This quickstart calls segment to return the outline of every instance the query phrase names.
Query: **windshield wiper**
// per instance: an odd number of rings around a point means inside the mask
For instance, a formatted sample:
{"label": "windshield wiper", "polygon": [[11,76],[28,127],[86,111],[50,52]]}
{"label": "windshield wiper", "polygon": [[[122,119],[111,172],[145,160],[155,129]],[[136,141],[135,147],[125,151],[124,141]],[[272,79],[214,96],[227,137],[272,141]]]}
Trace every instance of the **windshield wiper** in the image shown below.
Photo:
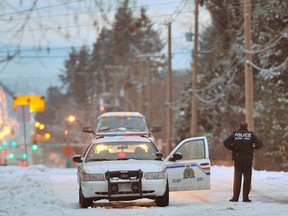
{"label": "windshield wiper", "polygon": [[131,159],[138,160],[144,160],[140,158],[135,158],[129,157],[131,158],[117,158],[117,160],[127,160]]}
{"label": "windshield wiper", "polygon": [[102,128],[98,130],[99,132],[102,131],[109,131],[113,129],[114,128],[104,127],[106,128]]}
{"label": "windshield wiper", "polygon": [[88,162],[99,161],[108,161],[111,159],[99,158],[91,158],[93,159],[89,159]]}
{"label": "windshield wiper", "polygon": [[141,130],[136,128],[130,127],[125,127],[126,130],[137,131],[143,131]]}

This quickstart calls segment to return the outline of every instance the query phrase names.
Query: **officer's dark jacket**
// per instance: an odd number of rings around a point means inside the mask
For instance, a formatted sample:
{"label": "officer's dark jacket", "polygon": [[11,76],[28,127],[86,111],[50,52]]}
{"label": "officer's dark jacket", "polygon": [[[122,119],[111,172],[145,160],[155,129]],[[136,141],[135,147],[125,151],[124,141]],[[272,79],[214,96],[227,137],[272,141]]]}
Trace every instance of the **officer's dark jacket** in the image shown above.
{"label": "officer's dark jacket", "polygon": [[226,148],[232,151],[232,159],[234,160],[240,158],[248,158],[253,159],[253,153],[254,149],[258,149],[262,147],[263,144],[261,140],[259,140],[253,132],[246,130],[240,130],[236,131],[226,139],[223,143]]}

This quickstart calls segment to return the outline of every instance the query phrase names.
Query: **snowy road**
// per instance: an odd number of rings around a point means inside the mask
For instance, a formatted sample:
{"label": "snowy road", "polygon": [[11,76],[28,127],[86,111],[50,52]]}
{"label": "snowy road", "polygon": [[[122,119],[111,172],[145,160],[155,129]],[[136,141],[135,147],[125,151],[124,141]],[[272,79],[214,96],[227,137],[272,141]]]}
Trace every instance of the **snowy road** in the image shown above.
{"label": "snowy road", "polygon": [[[110,209],[109,215],[114,215],[117,211],[117,215],[175,215],[175,211],[180,213],[176,215],[190,215],[191,212],[203,215],[211,215],[212,211],[216,215],[246,215],[242,209],[249,210],[249,215],[265,215],[274,213],[278,215],[287,215],[288,207],[288,181],[281,182],[279,186],[279,179],[277,179],[277,172],[267,172],[267,175],[262,176],[265,172],[260,176],[256,170],[254,173],[253,191],[251,193],[251,198],[255,202],[251,203],[244,203],[240,202],[236,203],[229,203],[232,187],[233,169],[221,167],[214,167],[212,171],[211,186],[211,190],[205,191],[181,192],[176,192],[170,193],[170,206],[165,208],[157,208],[152,200],[140,200],[136,202],[113,202],[113,204],[104,201],[100,202],[96,202],[95,208],[87,211],[103,211],[108,215],[107,209]],[[62,175],[58,176],[51,170],[51,177],[54,187],[55,193],[65,204],[66,208],[78,208],[78,187],[75,183],[75,176],[71,174],[71,170],[67,171],[67,175],[64,179]],[[62,187],[63,188],[67,189],[67,193],[63,193]],[[121,208],[121,212],[117,210]],[[286,172],[286,178],[288,177]]]}
{"label": "snowy road", "polygon": [[235,203],[227,202],[230,198],[232,189],[233,168],[223,167],[212,167],[211,176],[211,190],[203,191],[181,192],[176,192],[170,193],[170,205],[164,208],[156,207],[153,201],[147,199],[134,202],[118,202],[108,203],[107,201],[97,202],[94,208],[82,209],[78,208],[78,186],[76,180],[76,169],[51,169],[39,165],[26,168],[12,167],[0,167],[1,178],[0,179],[0,216],[21,215],[65,215],[74,216],[82,215],[86,216],[99,215],[105,216],[110,215],[124,216],[131,215],[139,215],[143,216],[158,215],[168,216],[173,215],[199,215],[204,216],[209,215],[242,216],[240,215],[258,216],[269,215],[286,216],[288,211],[288,173],[278,172],[253,171],[253,186],[251,194],[252,203],[245,203],[241,202]]}

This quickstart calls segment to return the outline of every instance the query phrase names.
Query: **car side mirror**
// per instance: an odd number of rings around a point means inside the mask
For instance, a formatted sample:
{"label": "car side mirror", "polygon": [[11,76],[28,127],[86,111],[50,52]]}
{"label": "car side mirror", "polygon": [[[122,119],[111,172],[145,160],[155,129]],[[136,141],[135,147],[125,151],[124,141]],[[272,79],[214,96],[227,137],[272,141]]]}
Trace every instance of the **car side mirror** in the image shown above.
{"label": "car side mirror", "polygon": [[158,151],[156,154],[156,160],[162,160],[162,159],[164,155],[162,152]]}
{"label": "car side mirror", "polygon": [[151,130],[150,128],[151,132],[158,132],[162,131],[162,128],[158,126],[154,126],[156,127],[152,127]]}
{"label": "car side mirror", "polygon": [[72,160],[77,163],[81,163],[83,160],[81,155],[76,155],[74,156],[73,156]]}
{"label": "car side mirror", "polygon": [[169,161],[174,161],[179,160],[183,158],[182,153],[179,152],[175,152],[169,159]]}
{"label": "car side mirror", "polygon": [[83,127],[82,130],[82,132],[88,133],[92,133],[95,134],[95,132],[93,128],[89,127]]}

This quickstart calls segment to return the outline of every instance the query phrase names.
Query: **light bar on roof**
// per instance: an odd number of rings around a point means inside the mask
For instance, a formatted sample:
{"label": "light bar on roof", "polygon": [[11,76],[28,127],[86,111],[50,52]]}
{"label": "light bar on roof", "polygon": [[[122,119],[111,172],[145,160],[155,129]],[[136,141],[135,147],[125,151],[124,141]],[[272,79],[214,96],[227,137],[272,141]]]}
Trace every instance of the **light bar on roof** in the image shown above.
{"label": "light bar on roof", "polygon": [[105,117],[126,117],[141,116],[143,115],[138,112],[105,112],[107,113],[103,113],[102,116]]}

